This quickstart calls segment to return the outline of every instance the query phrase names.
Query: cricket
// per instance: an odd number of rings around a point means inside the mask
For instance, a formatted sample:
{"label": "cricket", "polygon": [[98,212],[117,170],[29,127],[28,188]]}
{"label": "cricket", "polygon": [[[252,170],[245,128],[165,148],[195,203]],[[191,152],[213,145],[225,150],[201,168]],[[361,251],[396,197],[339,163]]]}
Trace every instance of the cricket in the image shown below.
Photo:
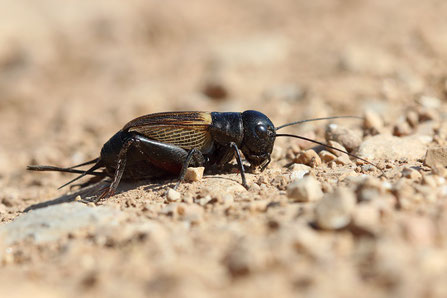
{"label": "cricket", "polygon": [[[235,156],[240,173],[243,186],[248,189],[241,152],[251,167],[259,167],[262,172],[271,161],[271,154],[277,137],[288,137],[302,139],[346,154],[376,167],[376,165],[367,160],[350,153],[309,138],[291,134],[279,134],[278,130],[290,126],[312,121],[337,119],[342,118],[361,118],[354,116],[338,116],[303,120],[289,123],[276,127],[266,115],[258,111],[252,110],[241,112],[208,112],[194,111],[157,113],[141,116],[129,122],[103,145],[99,157],[89,161],[67,168],[39,165],[31,165],[26,168],[33,171],[55,171],[81,174],[60,187],[61,188],[70,184],[85,176],[90,175],[94,177],[80,186],[84,187],[108,177],[112,179],[110,185],[97,197],[96,201],[113,196],[121,180],[138,180],[171,177],[178,177],[178,181],[174,187],[175,190],[184,179],[187,168],[202,166],[206,168],[212,165],[222,166],[229,163]],[[88,170],[80,170],[79,167],[94,164]]]}

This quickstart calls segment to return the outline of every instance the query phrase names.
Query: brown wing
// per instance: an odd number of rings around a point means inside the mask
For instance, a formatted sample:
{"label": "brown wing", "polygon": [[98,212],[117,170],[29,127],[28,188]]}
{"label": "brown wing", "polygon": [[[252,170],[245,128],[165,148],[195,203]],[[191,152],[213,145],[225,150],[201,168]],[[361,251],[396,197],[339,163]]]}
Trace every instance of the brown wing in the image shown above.
{"label": "brown wing", "polygon": [[132,132],[136,132],[149,138],[158,141],[175,145],[187,149],[197,148],[198,149],[206,149],[211,143],[211,136],[208,129],[212,122],[211,114],[207,112],[168,112],[166,113],[159,113],[146,115],[135,119],[126,124],[123,129]]}

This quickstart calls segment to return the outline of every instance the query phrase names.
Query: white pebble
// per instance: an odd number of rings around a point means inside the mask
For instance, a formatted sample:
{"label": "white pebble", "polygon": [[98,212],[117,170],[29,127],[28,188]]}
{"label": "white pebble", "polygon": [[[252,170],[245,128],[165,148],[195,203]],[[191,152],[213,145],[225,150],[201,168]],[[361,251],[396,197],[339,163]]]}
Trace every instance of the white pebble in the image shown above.
{"label": "white pebble", "polygon": [[204,171],[204,167],[199,167],[191,168],[192,167],[188,168],[187,169],[185,176],[185,181],[192,182],[198,181],[202,179]]}
{"label": "white pebble", "polygon": [[288,185],[287,190],[287,196],[292,199],[299,202],[307,202],[319,200],[323,197],[323,193],[321,189],[321,185],[316,179],[311,176],[308,176],[298,180],[295,180]]}
{"label": "white pebble", "polygon": [[167,197],[168,201],[173,202],[179,201],[181,197],[181,194],[175,190],[171,188],[170,188],[167,193]]}

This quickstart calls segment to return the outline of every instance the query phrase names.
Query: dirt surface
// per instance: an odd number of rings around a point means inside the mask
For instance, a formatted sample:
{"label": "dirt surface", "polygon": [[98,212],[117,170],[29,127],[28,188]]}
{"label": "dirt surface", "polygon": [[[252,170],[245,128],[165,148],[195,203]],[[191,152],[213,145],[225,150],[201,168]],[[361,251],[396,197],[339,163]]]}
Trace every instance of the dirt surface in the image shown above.
{"label": "dirt surface", "polygon": [[[413,297],[447,297],[447,152],[447,1],[388,0],[240,1],[73,0],[5,1],[0,1],[0,232],[0,290],[2,297]],[[264,172],[254,170],[247,174],[250,190],[244,190],[234,162],[222,173],[208,172],[198,181],[183,184],[167,199],[163,194],[176,180],[121,183],[117,194],[96,206],[77,202],[97,193],[106,182],[82,190],[56,189],[74,176],[70,174],[26,172],[27,164],[69,166],[97,157],[102,145],[128,121],[140,115],[173,110],[240,111],[255,109],[266,113],[276,125],[303,119],[340,115],[365,115],[365,120],[347,119],[330,122],[313,122],[283,130],[345,148],[377,164],[383,172],[371,165],[296,139],[277,138],[272,162]]]}

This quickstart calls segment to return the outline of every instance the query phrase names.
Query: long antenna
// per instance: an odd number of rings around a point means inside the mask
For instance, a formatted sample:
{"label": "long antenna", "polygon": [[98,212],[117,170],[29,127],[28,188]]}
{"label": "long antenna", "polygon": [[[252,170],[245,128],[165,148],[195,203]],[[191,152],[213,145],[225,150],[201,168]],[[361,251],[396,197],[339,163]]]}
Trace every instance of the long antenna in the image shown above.
{"label": "long antenna", "polygon": [[308,122],[324,120],[328,120],[344,118],[350,118],[359,119],[363,119],[362,117],[356,116],[334,116],[332,117],[327,117],[310,119],[297,121],[281,125],[281,126],[274,128],[277,130],[281,129],[282,128],[298,124],[300,124]]}
{"label": "long antenna", "polygon": [[365,163],[369,164],[373,166],[379,170],[385,175],[384,171],[375,164],[365,159],[350,153],[344,150],[339,149],[337,148],[323,143],[312,139],[296,135],[288,134],[276,134],[277,138],[278,136],[285,137],[289,137],[296,138],[308,141],[325,147],[328,148],[338,151],[365,162]]}

